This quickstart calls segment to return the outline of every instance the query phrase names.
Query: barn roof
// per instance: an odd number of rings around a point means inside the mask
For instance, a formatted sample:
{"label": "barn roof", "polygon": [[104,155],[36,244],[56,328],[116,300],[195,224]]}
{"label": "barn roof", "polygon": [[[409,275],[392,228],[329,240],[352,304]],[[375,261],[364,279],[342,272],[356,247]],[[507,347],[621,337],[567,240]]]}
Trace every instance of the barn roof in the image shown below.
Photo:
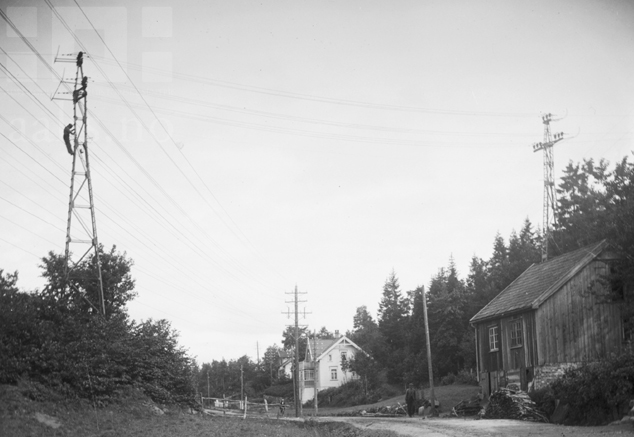
{"label": "barn roof", "polygon": [[533,264],[475,315],[469,322],[476,323],[486,320],[497,318],[513,313],[537,307],[558,290],[575,275],[601,253],[608,243],[604,240],[600,242],[559,256],[539,264]]}

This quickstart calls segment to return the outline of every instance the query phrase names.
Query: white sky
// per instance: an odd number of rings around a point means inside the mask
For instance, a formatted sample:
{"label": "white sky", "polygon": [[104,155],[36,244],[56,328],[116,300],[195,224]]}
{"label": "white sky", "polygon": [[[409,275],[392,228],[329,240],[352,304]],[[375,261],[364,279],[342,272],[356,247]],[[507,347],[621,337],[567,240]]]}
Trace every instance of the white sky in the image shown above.
{"label": "white sky", "polygon": [[[542,221],[542,153],[533,153],[531,143],[543,140],[542,112],[566,117],[551,126],[572,138],[555,145],[556,178],[569,161],[606,158],[612,163],[631,154],[634,122],[634,3],[623,1],[281,1],[259,2],[227,1],[77,1],[107,43],[106,48],[73,1],[50,0],[90,54],[84,65],[89,80],[89,133],[99,241],[108,248],[114,244],[133,259],[138,297],[129,307],[133,318],[168,318],[181,334],[181,342],[199,362],[250,355],[280,341],[293,288],[297,284],[310,314],[304,321],[311,329],[350,330],[355,309],[365,304],[375,315],[385,279],[394,268],[404,292],[425,284],[453,256],[463,279],[473,255],[489,259],[496,231],[506,239],[528,217],[537,228]],[[19,272],[23,290],[43,287],[37,263],[49,250],[64,252],[71,161],[61,139],[63,126],[72,120],[72,104],[50,98],[59,82],[0,18],[0,62],[44,104],[36,105],[0,67],[0,134],[0,158],[0,269]],[[0,7],[53,68],[65,77],[75,77],[74,63],[53,63],[54,56],[81,50],[45,2],[0,0]],[[120,146],[98,125],[96,117],[103,122]],[[149,129],[145,131],[128,104]],[[25,140],[7,121],[32,141]]]}

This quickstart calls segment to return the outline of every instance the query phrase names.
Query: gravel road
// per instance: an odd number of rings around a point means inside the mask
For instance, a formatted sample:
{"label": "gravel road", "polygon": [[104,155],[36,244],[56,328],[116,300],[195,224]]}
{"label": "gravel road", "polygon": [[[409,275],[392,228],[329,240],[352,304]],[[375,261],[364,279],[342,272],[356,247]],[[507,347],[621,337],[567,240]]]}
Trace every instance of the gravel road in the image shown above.
{"label": "gravel road", "polygon": [[503,419],[487,420],[464,419],[458,418],[432,418],[428,419],[414,418],[385,418],[363,417],[320,417],[319,420],[324,422],[333,421],[345,422],[362,429],[391,430],[403,436],[446,437],[492,437],[496,436],[513,437],[586,437],[615,437],[634,436],[634,425],[630,423],[616,425],[596,427],[574,427]]}

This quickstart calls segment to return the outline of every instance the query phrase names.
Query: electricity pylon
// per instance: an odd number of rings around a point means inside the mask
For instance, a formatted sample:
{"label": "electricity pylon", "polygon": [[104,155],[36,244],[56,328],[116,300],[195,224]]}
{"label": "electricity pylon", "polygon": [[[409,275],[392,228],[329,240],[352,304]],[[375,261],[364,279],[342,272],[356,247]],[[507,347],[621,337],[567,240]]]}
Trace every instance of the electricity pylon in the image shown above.
{"label": "electricity pylon", "polygon": [[533,146],[534,153],[543,149],[544,184],[543,201],[543,233],[544,231],[542,246],[542,263],[548,259],[548,241],[552,238],[551,231],[556,219],[555,213],[556,203],[554,175],[554,162],[553,145],[562,140],[563,140],[563,132],[557,133],[551,136],[550,121],[558,121],[552,119],[552,114],[543,114],[542,119],[544,126],[544,142],[534,143]]}
{"label": "electricity pylon", "polygon": [[[75,60],[76,70],[72,95],[73,109],[73,123],[68,125],[64,131],[64,138],[69,154],[73,156],[71,175],[65,250],[65,285],[77,292],[98,312],[105,316],[105,305],[99,249],[90,166],[88,141],[87,92],[88,78],[84,76],[83,65],[83,52],[79,52]],[[99,301],[96,306],[86,295],[75,287],[70,280],[72,272],[85,257],[94,251]],[[71,259],[72,253],[70,245],[87,247],[82,256],[75,261]],[[69,59],[56,58],[56,61],[67,62],[74,62]],[[73,229],[73,216],[80,225]]]}

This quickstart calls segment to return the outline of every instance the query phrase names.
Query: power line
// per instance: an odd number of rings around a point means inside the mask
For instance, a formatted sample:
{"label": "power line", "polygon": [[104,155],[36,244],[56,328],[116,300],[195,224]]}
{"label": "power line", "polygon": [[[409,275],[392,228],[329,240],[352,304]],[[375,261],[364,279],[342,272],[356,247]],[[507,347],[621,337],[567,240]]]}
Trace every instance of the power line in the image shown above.
{"label": "power line", "polygon": [[[535,115],[531,113],[515,112],[498,112],[451,110],[384,104],[311,95],[242,84],[175,72],[168,72],[172,76],[193,82],[202,83],[214,86],[262,94],[299,100],[338,105],[384,110],[388,110],[405,112],[437,114],[461,116],[485,116],[508,117],[518,117],[527,118]],[[127,65],[140,69],[160,74],[166,74],[164,70],[127,63]]]}
{"label": "power line", "polygon": [[[158,117],[130,76],[129,76],[99,32],[98,33],[92,22],[76,0],[75,3],[105,47],[123,72],[148,109],[176,147],[189,166],[215,201],[219,204],[234,226],[240,233],[245,240],[250,244],[252,249],[255,249],[244,233],[238,227],[204,181],[198,172],[184,154],[162,122]],[[224,220],[202,194],[176,162],[172,159],[163,147],[152,134],[156,142],[189,183],[190,185],[205,202],[208,206],[220,219],[240,241],[241,238]],[[98,67],[111,86],[113,86],[119,95],[147,131],[151,133],[147,127],[129,105],[127,101],[110,80],[108,80],[104,72]],[[76,36],[71,32],[76,41],[81,44]],[[52,8],[50,1],[46,0],[48,5]],[[54,11],[58,18],[63,21],[59,15]],[[64,26],[70,31],[68,27],[64,22]]]}

